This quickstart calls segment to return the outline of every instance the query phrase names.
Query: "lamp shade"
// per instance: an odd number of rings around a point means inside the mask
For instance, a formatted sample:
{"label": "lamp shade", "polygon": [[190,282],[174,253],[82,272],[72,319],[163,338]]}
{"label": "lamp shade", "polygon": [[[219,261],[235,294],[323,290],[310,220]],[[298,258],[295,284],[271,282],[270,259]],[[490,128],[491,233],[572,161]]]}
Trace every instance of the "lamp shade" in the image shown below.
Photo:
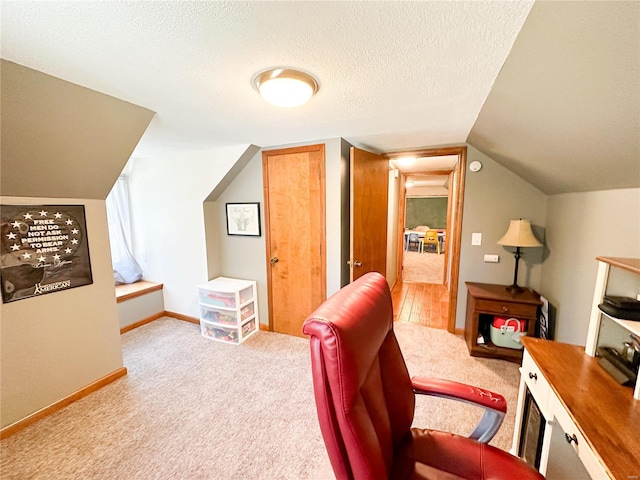
{"label": "lamp shade", "polygon": [[529,220],[517,219],[519,220],[511,220],[508,230],[504,235],[497,243],[504,246],[527,247],[538,247],[542,245],[533,234]]}

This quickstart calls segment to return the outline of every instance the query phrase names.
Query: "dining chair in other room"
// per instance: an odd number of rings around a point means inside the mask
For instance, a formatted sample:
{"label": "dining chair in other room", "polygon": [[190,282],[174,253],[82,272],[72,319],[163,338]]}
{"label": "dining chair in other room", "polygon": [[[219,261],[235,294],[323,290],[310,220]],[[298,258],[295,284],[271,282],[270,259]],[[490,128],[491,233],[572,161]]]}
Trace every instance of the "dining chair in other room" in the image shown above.
{"label": "dining chair in other room", "polygon": [[422,253],[426,245],[434,245],[438,254],[440,254],[440,242],[438,238],[438,234],[437,230],[428,230],[425,234],[422,243]]}
{"label": "dining chair in other room", "polygon": [[408,237],[407,244],[407,251],[411,251],[411,244],[415,244],[417,253],[418,251],[419,253],[422,247],[422,242],[420,236],[416,233],[410,233]]}
{"label": "dining chair in other room", "polygon": [[[311,365],[317,413],[323,438],[334,473],[338,480],[428,479],[519,480],[544,480],[540,474],[522,460],[487,443],[499,429],[506,411],[506,400],[497,393],[452,381],[422,377],[410,377],[393,329],[393,310],[390,292],[385,278],[377,272],[370,272],[343,288],[327,300],[304,321],[303,332],[310,336]],[[475,430],[468,437],[427,429],[412,428],[416,393],[459,400],[484,408],[484,414]]]}

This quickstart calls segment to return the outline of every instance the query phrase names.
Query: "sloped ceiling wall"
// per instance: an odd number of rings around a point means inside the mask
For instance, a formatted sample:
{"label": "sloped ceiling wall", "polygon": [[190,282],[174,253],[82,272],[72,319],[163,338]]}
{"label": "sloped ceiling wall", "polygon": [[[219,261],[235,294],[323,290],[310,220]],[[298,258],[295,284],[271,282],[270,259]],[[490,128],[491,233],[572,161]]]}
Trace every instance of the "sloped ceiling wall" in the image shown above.
{"label": "sloped ceiling wall", "polygon": [[99,199],[104,200],[154,115],[152,111],[2,59],[1,68],[1,123],[0,191],[3,196]]}
{"label": "sloped ceiling wall", "polygon": [[497,161],[547,194],[640,187],[640,2],[597,2],[536,2],[533,7],[467,139],[468,143]]}

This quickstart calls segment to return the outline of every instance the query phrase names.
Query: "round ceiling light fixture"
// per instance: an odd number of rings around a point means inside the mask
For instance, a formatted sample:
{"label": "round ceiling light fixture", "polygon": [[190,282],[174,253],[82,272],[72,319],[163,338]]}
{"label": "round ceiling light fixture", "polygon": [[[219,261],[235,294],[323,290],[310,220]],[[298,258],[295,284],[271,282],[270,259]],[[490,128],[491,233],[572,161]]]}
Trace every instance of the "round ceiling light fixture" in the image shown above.
{"label": "round ceiling light fixture", "polygon": [[271,68],[256,75],[254,79],[254,84],[256,88],[265,100],[274,105],[281,107],[293,107],[301,105],[308,101],[318,90],[318,84],[314,77],[304,72],[289,68]]}

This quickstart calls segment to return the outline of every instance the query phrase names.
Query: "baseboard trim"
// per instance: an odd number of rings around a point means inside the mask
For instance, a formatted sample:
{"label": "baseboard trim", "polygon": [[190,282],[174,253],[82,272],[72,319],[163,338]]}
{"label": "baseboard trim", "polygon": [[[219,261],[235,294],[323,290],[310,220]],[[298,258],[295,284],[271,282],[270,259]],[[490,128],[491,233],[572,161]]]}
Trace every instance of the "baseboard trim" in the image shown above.
{"label": "baseboard trim", "polygon": [[62,409],[72,403],[90,394],[108,384],[127,374],[127,369],[122,367],[56,402],[49,406],[37,411],[22,419],[1,429],[0,432],[0,440],[4,439],[18,432],[28,426]]}
{"label": "baseboard trim", "polygon": [[186,321],[192,323],[199,324],[200,322],[199,318],[189,316],[182,314],[177,313],[175,312],[165,311],[163,315],[167,316],[180,320]]}
{"label": "baseboard trim", "polygon": [[[135,323],[121,329],[121,333],[131,330],[137,327],[158,319],[164,316],[170,317],[179,320],[184,321],[195,324],[200,324],[200,320],[199,318],[186,315],[175,312],[168,311],[164,311]],[[259,329],[263,331],[270,331],[268,324],[259,323]]]}
{"label": "baseboard trim", "polygon": [[125,333],[138,327],[163,317],[166,312],[162,311],[138,321],[126,326],[122,327],[120,330],[120,334]]}
{"label": "baseboard trim", "polygon": [[459,335],[464,336],[465,330],[460,328],[456,328],[454,332],[455,335]]}

